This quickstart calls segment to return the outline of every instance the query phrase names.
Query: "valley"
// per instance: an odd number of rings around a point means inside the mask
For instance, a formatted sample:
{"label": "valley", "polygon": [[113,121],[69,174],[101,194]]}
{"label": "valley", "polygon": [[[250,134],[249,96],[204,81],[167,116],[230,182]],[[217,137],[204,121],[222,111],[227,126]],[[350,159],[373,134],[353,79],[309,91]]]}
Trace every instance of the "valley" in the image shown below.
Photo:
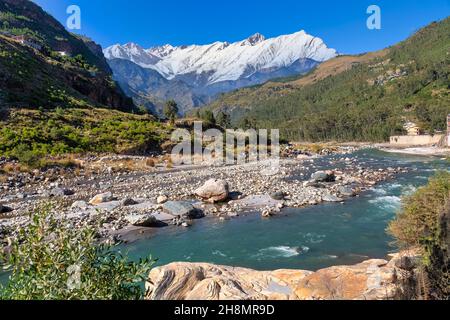
{"label": "valley", "polygon": [[[259,33],[234,43],[219,41],[201,45],[153,46],[146,49],[135,42],[103,48],[88,37],[72,33],[34,2],[23,0],[0,0],[0,264],[10,272],[0,274],[0,299],[7,297],[46,298],[51,290],[59,290],[53,297],[81,299],[92,296],[110,299],[133,298],[154,300],[189,299],[332,300],[435,299],[448,298],[448,236],[449,170],[450,90],[450,17],[431,23],[401,42],[378,51],[352,55],[341,54],[319,38],[302,31],[268,38]],[[278,135],[252,142],[249,132],[243,134],[244,146],[232,144],[232,158],[244,159],[245,164],[212,163],[189,149],[182,157],[170,154],[179,146],[199,142],[193,132],[199,121],[203,126],[199,152],[210,151],[215,158],[224,155],[224,141],[212,139],[232,129],[257,130],[279,129],[281,135],[279,161],[273,162],[266,157],[252,158],[254,152],[266,150],[277,160]],[[76,257],[86,268],[91,291],[67,289],[66,267],[73,267]],[[58,279],[58,285],[34,285],[40,280]],[[5,262],[9,259],[16,263],[16,270]],[[185,157],[200,160],[190,164]],[[39,263],[24,263],[30,257]]]}

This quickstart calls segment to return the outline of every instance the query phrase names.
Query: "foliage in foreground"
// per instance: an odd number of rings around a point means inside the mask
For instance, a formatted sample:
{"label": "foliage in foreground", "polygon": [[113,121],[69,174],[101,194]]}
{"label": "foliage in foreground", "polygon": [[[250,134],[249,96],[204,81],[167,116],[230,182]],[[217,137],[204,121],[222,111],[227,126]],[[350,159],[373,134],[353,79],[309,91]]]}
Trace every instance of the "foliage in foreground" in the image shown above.
{"label": "foliage in foreground", "polygon": [[398,215],[395,221],[392,222],[389,228],[390,233],[396,238],[398,245],[405,248],[414,247],[418,247],[422,249],[423,257],[423,266],[426,274],[426,278],[419,286],[419,293],[427,298],[442,299],[450,299],[450,235],[447,233],[450,225],[450,172],[441,172],[429,181],[428,185],[420,189],[413,195],[404,200],[404,208]]}
{"label": "foliage in foreground", "polygon": [[3,254],[0,261],[4,268],[11,273],[9,283],[4,287],[0,286],[0,300],[129,300],[142,299],[145,294],[141,284],[148,274],[153,264],[151,258],[141,260],[137,263],[131,262],[112,246],[98,244],[95,231],[88,226],[78,231],[66,225],[45,212],[35,214],[32,218],[32,222],[27,228],[20,231],[19,241],[14,243],[8,253]]}

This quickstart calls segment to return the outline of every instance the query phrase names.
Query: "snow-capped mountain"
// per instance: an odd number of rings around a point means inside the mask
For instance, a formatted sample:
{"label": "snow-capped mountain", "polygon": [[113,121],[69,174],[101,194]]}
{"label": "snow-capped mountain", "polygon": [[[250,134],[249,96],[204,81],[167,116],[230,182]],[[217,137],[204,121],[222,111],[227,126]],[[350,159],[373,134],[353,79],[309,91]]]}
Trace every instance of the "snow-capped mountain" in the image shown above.
{"label": "snow-capped mountain", "polygon": [[[194,98],[197,102],[188,103],[183,109],[195,107],[197,103],[207,102],[219,93],[228,91],[243,87],[262,83],[274,78],[300,74],[308,71],[319,63],[337,56],[336,50],[328,48],[321,39],[301,31],[296,33],[268,39],[258,33],[244,40],[233,43],[223,42],[218,42],[208,45],[195,45],[174,47],[170,45],[145,49],[135,43],[129,43],[125,45],[114,45],[104,50],[104,55],[109,61],[117,79],[124,87],[132,85],[129,91],[138,91],[148,96],[160,91],[161,87],[136,87],[136,79],[132,78],[132,74],[136,74],[135,70],[129,73],[121,64],[117,59],[129,61],[146,70],[155,71],[167,81],[163,86],[183,83],[183,87],[190,87]],[[158,96],[162,100],[172,97]],[[144,74],[155,75],[153,71]]]}

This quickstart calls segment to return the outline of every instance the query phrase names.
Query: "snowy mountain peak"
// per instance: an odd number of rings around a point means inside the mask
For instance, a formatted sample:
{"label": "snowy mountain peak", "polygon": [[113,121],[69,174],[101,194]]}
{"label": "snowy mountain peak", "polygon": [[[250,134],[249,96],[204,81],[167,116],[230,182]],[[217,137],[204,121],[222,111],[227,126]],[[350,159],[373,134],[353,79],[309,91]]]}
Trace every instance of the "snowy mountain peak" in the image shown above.
{"label": "snowy mountain peak", "polygon": [[249,78],[258,73],[289,67],[299,61],[310,60],[316,62],[323,62],[336,56],[337,52],[333,49],[328,48],[321,39],[308,35],[304,30],[293,34],[267,39],[261,34],[257,33],[242,41],[232,43],[218,42],[208,45],[195,45],[175,47],[170,45],[150,48],[146,50],[134,43],[130,43],[123,46],[115,45],[104,50],[105,58],[110,59],[124,59],[129,60],[144,68],[153,69],[169,80],[190,75],[202,75],[202,85],[209,85],[225,81],[234,81],[244,78]]}
{"label": "snowy mountain peak", "polygon": [[263,35],[259,33],[255,33],[255,34],[251,36],[244,41],[244,44],[253,46],[266,40],[266,39]]}

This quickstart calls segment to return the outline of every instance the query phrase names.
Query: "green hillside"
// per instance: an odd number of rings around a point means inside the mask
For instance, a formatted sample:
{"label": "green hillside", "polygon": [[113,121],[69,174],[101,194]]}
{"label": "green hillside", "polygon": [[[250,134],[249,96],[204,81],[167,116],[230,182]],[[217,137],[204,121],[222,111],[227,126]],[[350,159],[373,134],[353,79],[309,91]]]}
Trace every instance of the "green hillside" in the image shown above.
{"label": "green hillside", "polygon": [[[427,131],[444,130],[446,125],[445,119],[450,110],[450,17],[440,22],[434,23],[421,30],[405,41],[366,61],[353,62],[350,67],[320,78],[316,73],[324,71],[320,67],[303,78],[316,79],[309,81],[296,80],[282,83],[270,83],[262,86],[240,90],[223,96],[209,107],[215,111],[224,110],[230,113],[235,125],[244,127],[277,128],[281,129],[284,138],[292,140],[386,141],[390,135],[402,132],[404,120],[415,121]],[[338,57],[329,64],[339,65],[344,58]]]}
{"label": "green hillside", "polygon": [[[111,71],[103,56],[101,47],[90,40],[67,32],[62,25],[31,1],[23,0],[0,0],[0,157],[16,158],[32,167],[38,167],[45,164],[48,157],[74,153],[101,153],[106,152],[132,154],[144,154],[158,149],[162,143],[168,139],[171,127],[162,123],[148,114],[138,115],[136,107],[112,79]],[[15,36],[25,35],[28,43],[22,43]]]}
{"label": "green hillside", "polygon": [[[17,107],[52,109],[58,107],[75,107],[98,106],[126,111],[132,111],[135,107],[130,99],[126,97],[117,85],[112,80],[111,72],[102,54],[101,48],[90,40],[72,34],[66,31],[63,26],[39,7],[30,1],[24,0],[1,0],[0,8],[0,107],[6,108]],[[28,42],[38,45],[40,48],[20,43],[13,37],[25,35]]]}

